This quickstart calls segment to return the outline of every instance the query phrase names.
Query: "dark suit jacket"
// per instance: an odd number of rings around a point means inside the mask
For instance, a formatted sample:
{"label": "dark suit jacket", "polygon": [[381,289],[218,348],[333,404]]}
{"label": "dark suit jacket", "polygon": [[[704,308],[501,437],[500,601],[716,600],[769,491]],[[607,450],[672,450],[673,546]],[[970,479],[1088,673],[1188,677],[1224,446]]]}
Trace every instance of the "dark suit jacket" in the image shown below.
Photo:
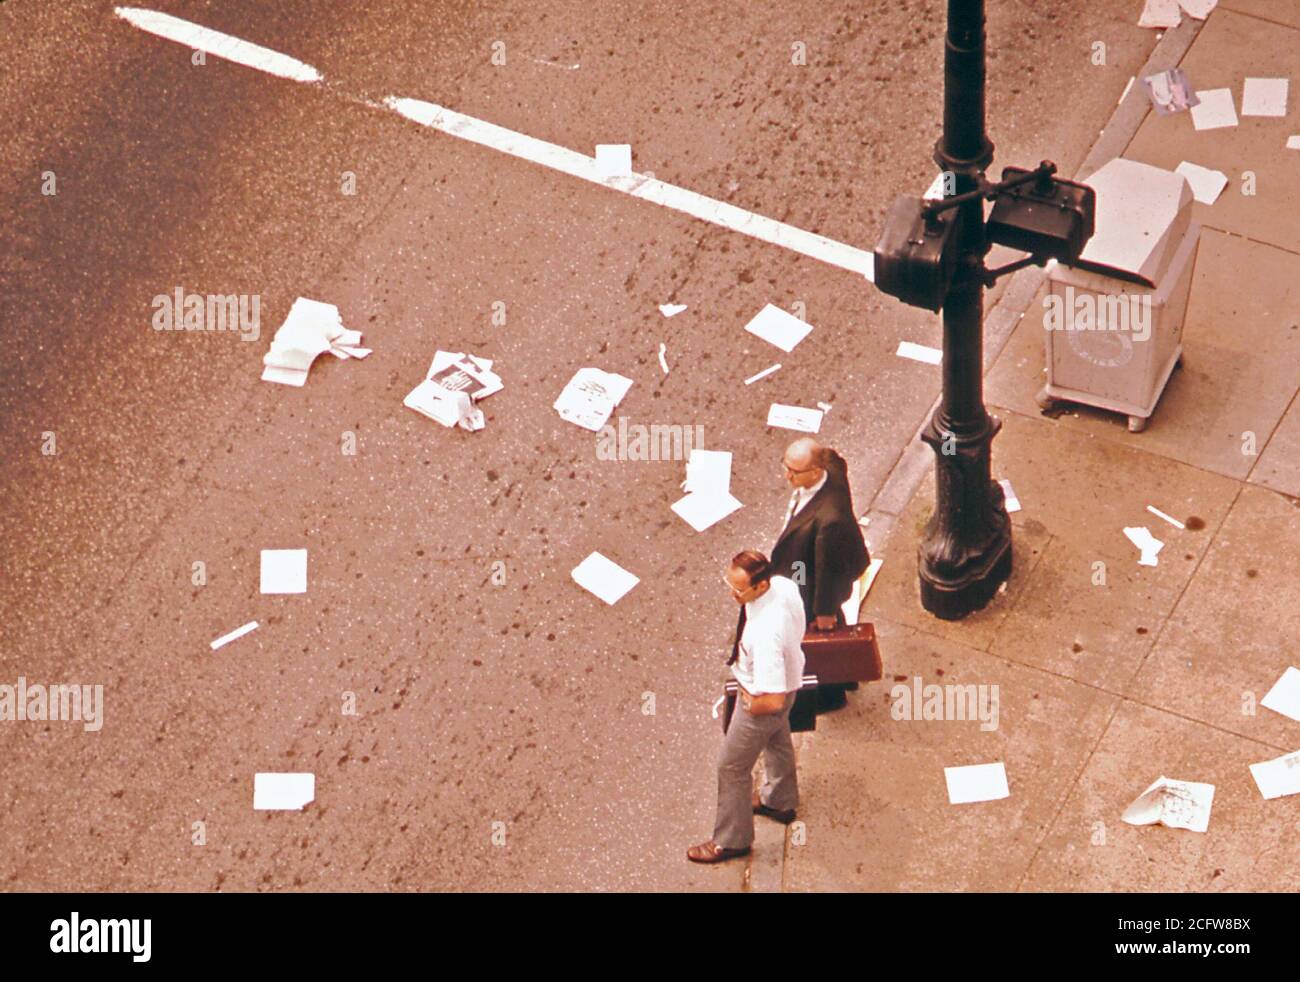
{"label": "dark suit jacket", "polygon": [[[846,464],[837,453],[828,464],[826,483],[798,514],[792,518],[773,546],[771,557],[773,572],[799,582],[809,625],[816,616],[835,616],[851,594],[853,585],[869,565],[869,554],[853,508]],[[802,574],[795,564],[802,562]]]}

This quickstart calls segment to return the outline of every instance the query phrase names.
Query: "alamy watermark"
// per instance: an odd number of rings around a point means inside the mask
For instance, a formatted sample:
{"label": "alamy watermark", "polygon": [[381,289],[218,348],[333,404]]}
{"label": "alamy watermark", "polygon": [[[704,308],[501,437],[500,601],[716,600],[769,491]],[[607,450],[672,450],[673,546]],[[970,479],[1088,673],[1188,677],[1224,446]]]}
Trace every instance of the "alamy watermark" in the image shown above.
{"label": "alamy watermark", "polygon": [[92,732],[100,730],[103,724],[103,685],[53,684],[48,686],[41,684],[28,684],[24,676],[20,676],[16,685],[0,684],[0,722],[15,721],[83,721],[84,730]]}
{"label": "alamy watermark", "polygon": [[1150,294],[1097,294],[1087,291],[1076,292],[1072,286],[1065,286],[1063,294],[1049,293],[1043,298],[1045,331],[1104,331],[1129,333],[1133,342],[1144,342],[1150,338],[1152,326],[1152,300]]}
{"label": "alamy watermark", "polygon": [[243,340],[256,341],[260,335],[260,295],[233,295],[187,293],[183,287],[177,286],[171,294],[156,294],[150,302],[155,311],[151,322],[155,331],[223,331],[238,332]]}
{"label": "alamy watermark", "polygon": [[704,425],[668,424],[633,424],[620,415],[617,427],[608,422],[598,433],[595,456],[601,460],[637,461],[687,460],[692,449],[704,449]]}
{"label": "alamy watermark", "polygon": [[981,731],[997,731],[999,718],[1000,692],[998,684],[925,684],[922,676],[913,676],[910,685],[901,683],[894,685],[890,692],[891,717],[895,720],[956,721],[979,721]]}

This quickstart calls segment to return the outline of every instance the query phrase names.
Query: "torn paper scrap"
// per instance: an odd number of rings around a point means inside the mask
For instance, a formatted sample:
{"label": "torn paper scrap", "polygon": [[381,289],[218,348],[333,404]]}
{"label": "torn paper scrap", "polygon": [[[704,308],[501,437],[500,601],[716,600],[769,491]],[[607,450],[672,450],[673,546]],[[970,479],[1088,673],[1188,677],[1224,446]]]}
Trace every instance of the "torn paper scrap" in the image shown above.
{"label": "torn paper scrap", "polygon": [[315,799],[315,773],[291,773],[259,772],[255,774],[254,791],[254,810],[300,810]]}
{"label": "torn paper scrap", "polygon": [[832,404],[820,400],[817,402],[817,406],[824,414],[830,412],[833,408]]}
{"label": "torn paper scrap", "polygon": [[1289,666],[1261,701],[1260,705],[1300,723],[1300,669]]}
{"label": "torn paper scrap", "polygon": [[661,313],[665,318],[670,318],[688,309],[687,305],[683,304],[663,304],[658,306]]}
{"label": "torn paper scrap", "polygon": [[1182,69],[1175,68],[1143,78],[1143,86],[1150,101],[1159,115],[1168,115],[1187,110],[1191,107],[1199,104],[1199,98],[1196,94],[1190,81]]}
{"label": "torn paper scrap", "polygon": [[659,346],[658,356],[661,367],[664,374],[668,374],[670,370],[666,358],[666,344],[661,342]]}
{"label": "torn paper scrap", "polygon": [[1205,20],[1217,5],[1218,0],[1178,0],[1183,12],[1196,20]]}
{"label": "torn paper scrap", "polygon": [[764,378],[782,368],[780,362],[765,369],[746,379],[744,384],[749,385]]}
{"label": "torn paper scrap", "polygon": [[1123,530],[1125,535],[1141,552],[1139,563],[1141,565],[1154,567],[1158,565],[1157,556],[1165,543],[1154,538],[1146,527],[1127,527]]}
{"label": "torn paper scrap", "polygon": [[1185,530],[1186,526],[1182,522],[1163,512],[1151,505],[1147,505],[1147,510],[1158,517],[1181,530]]}
{"label": "torn paper scrap", "polygon": [[860,606],[868,594],[883,564],[883,558],[876,558],[871,560],[867,568],[859,579],[854,582],[852,593],[842,606],[842,610],[847,624],[851,625],[859,623]]}
{"label": "torn paper scrap", "polygon": [[896,351],[897,356],[933,365],[939,365],[942,361],[942,350],[920,345],[907,341],[900,342]]}
{"label": "torn paper scrap", "polygon": [[974,803],[1009,798],[1009,788],[1003,762],[944,768],[950,804]]}
{"label": "torn paper scrap", "polygon": [[770,427],[779,427],[813,434],[818,433],[824,413],[819,410],[773,403],[769,409],[766,425]]}
{"label": "torn paper scrap", "polygon": [[1146,0],[1145,5],[1137,25],[1143,28],[1175,28],[1181,23],[1181,15],[1177,0]]}
{"label": "torn paper scrap", "polygon": [[1009,479],[1002,479],[998,481],[1004,492],[1005,507],[1008,513],[1015,513],[1021,511],[1021,505]]}
{"label": "torn paper scrap", "polygon": [[1207,831],[1215,789],[1214,784],[1179,781],[1161,776],[1138,797],[1123,813],[1122,820],[1131,825],[1163,824],[1167,827],[1186,829],[1203,833]]}
{"label": "torn paper scrap", "polygon": [[1286,143],[1286,149],[1296,150],[1300,150],[1300,134],[1289,136]]}
{"label": "torn paper scrap", "polygon": [[1281,757],[1268,761],[1250,765],[1250,770],[1260,792],[1264,799],[1268,800],[1300,793],[1300,751],[1296,751]]}
{"label": "torn paper scrap", "polygon": [[801,319],[771,304],[767,304],[747,323],[745,330],[789,353],[811,332],[812,327]]}
{"label": "torn paper scrap", "polygon": [[688,493],[699,492],[729,492],[732,461],[732,453],[727,451],[718,451],[692,448],[686,466],[686,478],[682,489]]}
{"label": "torn paper scrap", "polygon": [[639,583],[639,578],[612,561],[597,552],[593,552],[571,571],[571,576],[575,582],[610,605],[614,604]]}
{"label": "torn paper scrap", "polygon": [[670,506],[673,512],[685,521],[697,532],[702,532],[742,507],[742,503],[726,491],[707,490],[690,493]]}
{"label": "torn paper scrap", "polygon": [[631,176],[632,172],[632,145],[624,144],[618,145],[595,145],[595,158],[598,177],[602,179]]}
{"label": "torn paper scrap", "polygon": [[1237,126],[1239,121],[1235,109],[1232,92],[1227,87],[1202,91],[1199,95],[1201,101],[1190,110],[1194,127],[1197,131]]}
{"label": "torn paper scrap", "polygon": [[260,579],[260,593],[265,594],[298,594],[305,593],[307,588],[307,549],[289,549],[287,550],[261,550]]}
{"label": "torn paper scrap", "polygon": [[258,621],[253,621],[247,623],[223,636],[210,642],[210,649],[216,650],[229,643],[245,635],[258,628]]}
{"label": "torn paper scrap", "polygon": [[1175,170],[1187,178],[1196,201],[1213,205],[1228,182],[1227,174],[1183,160]]}
{"label": "torn paper scrap", "polygon": [[435,355],[426,378],[450,392],[466,392],[473,401],[479,401],[502,390],[504,386],[501,377],[491,370],[492,361],[469,355],[439,350]]}
{"label": "torn paper scrap", "polygon": [[1244,83],[1241,112],[1241,116],[1283,117],[1287,115],[1287,106],[1289,83],[1288,78],[1272,78],[1246,77]]}
{"label": "torn paper scrap", "polygon": [[588,430],[599,432],[632,385],[633,379],[594,368],[581,368],[562,391],[553,406],[562,418]]}
{"label": "torn paper scrap", "polygon": [[433,380],[427,379],[422,382],[404,398],[403,405],[447,427],[459,426],[470,431],[482,430],[485,425],[485,418],[482,411],[474,407],[469,395],[464,392],[450,392]]}
{"label": "torn paper scrap", "polygon": [[[294,302],[284,322],[277,331],[263,360],[264,366],[262,380],[300,387],[305,384],[309,369],[317,356],[327,351],[342,359],[365,356],[370,350],[360,348],[361,332],[345,330],[336,306],[300,296]],[[364,354],[354,355],[343,348],[360,349]]]}

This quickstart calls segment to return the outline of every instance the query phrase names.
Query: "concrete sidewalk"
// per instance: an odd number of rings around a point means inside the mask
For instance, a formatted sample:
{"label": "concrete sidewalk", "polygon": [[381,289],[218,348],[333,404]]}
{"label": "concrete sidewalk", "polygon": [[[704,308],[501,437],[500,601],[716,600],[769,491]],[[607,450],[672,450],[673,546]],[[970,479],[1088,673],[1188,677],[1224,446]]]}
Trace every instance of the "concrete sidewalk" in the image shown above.
{"label": "concrete sidewalk", "polygon": [[[1194,205],[1203,232],[1184,332],[1185,368],[1174,374],[1146,432],[1130,435],[1123,416],[1074,407],[1056,420],[1041,416],[1033,399],[1043,380],[1042,271],[1023,270],[989,318],[987,401],[1005,426],[994,445],[994,476],[1011,480],[1023,506],[1014,521],[1015,572],[986,610],[954,624],[938,621],[919,607],[914,557],[934,497],[929,448],[914,444],[872,505],[869,539],[886,564],[860,616],[878,626],[886,674],[800,738],[801,821],[787,831],[764,821],[745,883],[753,890],[986,891],[1279,891],[1300,889],[1299,797],[1262,800],[1247,766],[1300,748],[1300,724],[1256,705],[1287,667],[1300,662],[1300,592],[1294,570],[1300,525],[1300,199],[1293,180],[1300,154],[1284,147],[1300,124],[1294,85],[1286,118],[1243,117],[1238,127],[1196,132],[1187,113],[1164,118],[1145,111],[1137,82],[1079,174],[1117,155],[1173,170],[1183,159],[1225,172],[1230,182],[1216,205]],[[1294,76],[1300,41],[1300,1],[1224,0],[1206,23],[1173,31],[1151,59],[1155,69],[1181,64],[1198,90],[1230,86],[1239,107],[1244,76]],[[1217,786],[1208,833],[1127,825],[1119,820],[1124,808],[1160,775]],[[998,686],[996,727],[977,721],[892,719],[892,687],[919,684]],[[1001,802],[949,805],[943,767],[1005,761],[1011,794]],[[1140,567],[1122,528],[1146,525],[1165,545],[1156,568]],[[1145,511],[1151,504],[1188,525],[1181,531]],[[1254,171],[1257,195],[1242,194],[1245,171]]]}

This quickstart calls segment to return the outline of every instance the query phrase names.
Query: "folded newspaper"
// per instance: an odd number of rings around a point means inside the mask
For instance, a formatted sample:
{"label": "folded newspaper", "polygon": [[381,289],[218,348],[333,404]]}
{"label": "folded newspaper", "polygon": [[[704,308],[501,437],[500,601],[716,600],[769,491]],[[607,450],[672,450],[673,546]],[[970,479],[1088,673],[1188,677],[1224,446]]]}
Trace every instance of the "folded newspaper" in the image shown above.
{"label": "folded newspaper", "polygon": [[364,358],[372,352],[361,346],[362,332],[344,329],[337,306],[300,297],[295,300],[285,321],[277,331],[263,360],[265,366],[261,380],[300,387],[305,384],[310,367],[318,355],[327,351],[339,359]]}
{"label": "folded newspaper", "polygon": [[482,430],[485,424],[483,412],[475,407],[476,402],[503,389],[503,381],[491,370],[493,361],[466,354],[439,350],[435,355],[426,377],[403,401],[404,405],[448,427],[458,426],[471,431]]}

